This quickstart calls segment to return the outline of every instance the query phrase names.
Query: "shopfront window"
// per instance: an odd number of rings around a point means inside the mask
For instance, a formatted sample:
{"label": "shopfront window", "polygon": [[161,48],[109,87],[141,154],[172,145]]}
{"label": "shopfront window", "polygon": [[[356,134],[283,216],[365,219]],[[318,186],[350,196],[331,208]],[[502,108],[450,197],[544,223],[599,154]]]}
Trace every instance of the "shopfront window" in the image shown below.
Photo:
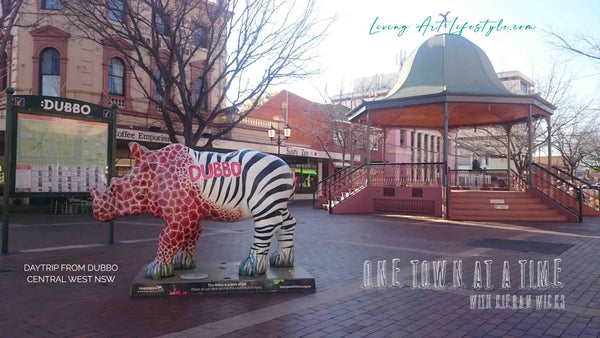
{"label": "shopfront window", "polygon": [[296,187],[295,194],[312,194],[315,190],[315,186],[318,181],[318,169],[316,163],[300,163],[296,164],[290,164],[290,168],[294,171],[296,178]]}

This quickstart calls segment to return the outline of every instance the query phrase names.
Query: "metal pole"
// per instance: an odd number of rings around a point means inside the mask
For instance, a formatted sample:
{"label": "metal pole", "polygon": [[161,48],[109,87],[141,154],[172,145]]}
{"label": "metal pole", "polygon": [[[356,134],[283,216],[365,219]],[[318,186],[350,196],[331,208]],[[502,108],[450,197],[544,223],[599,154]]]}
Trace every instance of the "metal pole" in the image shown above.
{"label": "metal pole", "polygon": [[507,136],[507,161],[508,179],[507,177],[509,190],[510,190],[511,186],[511,153],[510,138],[510,134],[512,126],[513,125],[509,124],[506,126]]}
{"label": "metal pole", "polygon": [[528,186],[529,188],[533,188],[532,171],[532,145],[533,141],[532,128],[532,123],[531,119],[532,111],[532,107],[530,103],[528,106],[527,126],[528,148],[528,158],[527,162],[528,174]]}
{"label": "metal pole", "polygon": [[[118,105],[114,101],[111,105],[111,115],[113,128],[112,129],[112,135],[110,135],[111,139],[111,156],[109,168],[109,178],[108,182],[110,182],[110,179],[115,176],[116,149],[116,138],[117,120],[116,116]],[[114,221],[110,221],[109,226],[109,230],[108,243],[113,245],[114,241]]]}
{"label": "metal pole", "polygon": [[387,137],[386,133],[387,133],[385,126],[383,129],[383,157],[382,161],[385,165],[386,161],[386,149]]}
{"label": "metal pole", "polygon": [[331,190],[331,186],[332,182],[329,182],[328,187],[328,213],[332,214],[332,205]]}
{"label": "metal pole", "polygon": [[552,152],[551,147],[552,149],[551,142],[551,128],[550,117],[548,117],[547,120],[548,138],[548,168],[551,172],[552,164]]}
{"label": "metal pole", "polygon": [[2,254],[8,254],[9,218],[8,220],[10,196],[12,165],[12,142],[13,100],[14,89],[11,86],[6,89],[6,113],[4,155],[5,160],[4,163],[5,168],[4,173],[3,211],[2,214]]}
{"label": "metal pole", "polygon": [[448,103],[444,101],[444,109],[443,113],[444,123],[444,130],[443,134],[444,140],[443,159],[444,167],[444,178],[443,180],[446,193],[446,219],[450,219],[449,201],[450,197],[450,193],[448,175],[448,153],[449,149],[448,140],[448,121],[449,117],[448,110]]}
{"label": "metal pole", "polygon": [[367,110],[367,119],[366,136],[366,140],[365,142],[367,151],[366,153],[366,157],[367,169],[366,167],[367,175],[367,186],[370,186],[371,179],[370,172],[371,155],[370,136],[370,131],[371,121],[370,112],[371,111]]}
{"label": "metal pole", "polygon": [[582,189],[580,186],[577,190],[579,205],[579,210],[578,221],[581,222],[582,222],[583,218],[583,196]]}

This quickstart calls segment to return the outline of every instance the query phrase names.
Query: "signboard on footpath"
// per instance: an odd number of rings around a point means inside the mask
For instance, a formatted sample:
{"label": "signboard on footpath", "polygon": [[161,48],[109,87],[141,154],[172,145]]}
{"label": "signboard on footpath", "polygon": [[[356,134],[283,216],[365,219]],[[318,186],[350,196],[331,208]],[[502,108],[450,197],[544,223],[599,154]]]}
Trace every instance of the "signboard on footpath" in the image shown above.
{"label": "signboard on footpath", "polygon": [[116,116],[116,104],[110,109],[95,104],[66,98],[28,95],[14,95],[13,88],[7,88],[7,101],[5,147],[5,167],[2,253],[8,253],[8,211],[10,197],[89,198],[89,188],[105,189],[110,178],[114,175]]}

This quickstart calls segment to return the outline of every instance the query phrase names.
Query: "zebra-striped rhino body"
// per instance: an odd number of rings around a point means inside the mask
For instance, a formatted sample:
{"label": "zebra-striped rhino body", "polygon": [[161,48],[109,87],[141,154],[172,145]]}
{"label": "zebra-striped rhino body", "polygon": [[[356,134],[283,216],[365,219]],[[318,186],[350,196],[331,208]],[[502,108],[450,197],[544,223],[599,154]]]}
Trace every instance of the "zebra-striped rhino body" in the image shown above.
{"label": "zebra-striped rhino body", "polygon": [[254,218],[254,238],[249,255],[240,265],[239,275],[261,275],[266,273],[268,267],[267,258],[271,239],[276,233],[278,241],[277,251],[270,256],[270,265],[278,267],[293,266],[294,259],[293,238],[296,222],[288,211],[288,202],[294,191],[294,176],[287,164],[278,157],[247,149],[228,153],[198,152],[179,144],[171,144],[159,150],[151,151],[133,141],[129,146],[135,161],[133,168],[121,178],[113,178],[108,189],[103,193],[91,188],[94,217],[100,221],[110,221],[122,216],[148,213],[165,221],[165,226],[160,235],[156,258],[146,267],[145,276],[157,279],[173,275],[173,269],[189,269],[195,267],[195,247],[202,230],[200,223],[202,218],[230,222]]}

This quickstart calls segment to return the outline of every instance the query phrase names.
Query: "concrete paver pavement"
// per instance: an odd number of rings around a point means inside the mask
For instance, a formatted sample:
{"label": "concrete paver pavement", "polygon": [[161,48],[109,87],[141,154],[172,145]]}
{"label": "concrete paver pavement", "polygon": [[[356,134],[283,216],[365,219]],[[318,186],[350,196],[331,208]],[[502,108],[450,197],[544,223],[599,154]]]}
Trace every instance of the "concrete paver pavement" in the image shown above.
{"label": "concrete paver pavement", "polygon": [[[296,237],[296,261],[315,277],[318,292],[314,294],[244,294],[157,298],[129,298],[129,285],[141,267],[153,258],[158,234],[162,227],[161,221],[147,216],[134,216],[117,220],[115,227],[116,245],[106,245],[107,225],[98,223],[90,216],[17,215],[11,218],[10,255],[0,257],[0,318],[2,336],[14,337],[31,336],[232,336],[340,337],[461,336],[555,336],[566,335],[595,337],[600,335],[600,266],[597,253],[600,248],[600,219],[588,218],[582,223],[511,223],[445,222],[441,220],[412,217],[388,217],[368,215],[331,215],[302,203],[294,203],[290,209],[298,221]],[[252,236],[252,222],[226,223],[203,222],[205,228],[198,245],[197,260],[206,262],[237,261],[246,256]],[[493,309],[471,309],[471,296],[481,296],[484,300],[489,293],[494,301],[496,295],[528,295],[565,296],[565,308],[548,310],[518,309]],[[520,289],[520,260],[549,261],[549,281],[553,278],[552,266],[556,258],[561,258],[559,278],[563,286],[540,289]],[[432,261],[447,260],[445,283],[452,283],[452,262],[462,260],[465,288],[422,286],[422,272],[417,273],[418,288],[412,288],[413,274],[411,260],[418,260],[421,269],[424,260],[428,260],[430,284],[433,284]],[[509,239],[574,245],[560,255],[476,247],[471,244],[485,239]],[[108,264],[118,266],[118,271],[82,273],[24,271],[38,264]],[[41,275],[67,276],[84,274],[115,276],[112,282],[33,283],[30,276]],[[404,287],[376,287],[377,261],[387,260],[387,284],[391,283],[393,258],[400,258],[398,278]],[[491,260],[492,289],[473,289],[475,261],[480,261],[483,287],[486,281],[486,260]],[[366,260],[371,262],[374,287],[366,290],[363,285],[363,265]],[[511,288],[501,288],[504,261],[509,261]]]}

